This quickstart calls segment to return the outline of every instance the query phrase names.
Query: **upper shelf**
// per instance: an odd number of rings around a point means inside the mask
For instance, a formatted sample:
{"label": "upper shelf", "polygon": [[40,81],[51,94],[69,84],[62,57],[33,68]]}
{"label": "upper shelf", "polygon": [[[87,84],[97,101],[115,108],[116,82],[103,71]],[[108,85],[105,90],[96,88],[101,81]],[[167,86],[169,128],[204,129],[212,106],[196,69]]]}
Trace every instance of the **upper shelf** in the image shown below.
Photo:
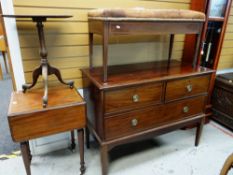
{"label": "upper shelf", "polygon": [[89,25],[89,29],[90,33],[101,34],[107,31],[104,29],[108,28],[109,35],[115,35],[120,34],[118,35],[133,34],[163,34],[167,33],[178,34],[178,33],[187,34],[201,33],[202,27],[205,20],[205,14],[200,12],[190,10],[162,9],[154,9],[134,8],[129,9],[101,9],[93,10],[88,13]]}
{"label": "upper shelf", "polygon": [[224,17],[214,17],[210,16],[208,19],[208,21],[213,22],[223,22],[224,21]]}

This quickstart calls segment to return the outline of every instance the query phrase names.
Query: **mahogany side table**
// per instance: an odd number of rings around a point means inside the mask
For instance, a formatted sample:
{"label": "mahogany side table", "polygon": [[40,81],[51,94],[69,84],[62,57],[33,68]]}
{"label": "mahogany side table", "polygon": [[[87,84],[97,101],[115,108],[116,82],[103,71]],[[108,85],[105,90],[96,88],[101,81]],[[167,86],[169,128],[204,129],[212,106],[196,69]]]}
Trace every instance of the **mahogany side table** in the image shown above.
{"label": "mahogany side table", "polygon": [[[49,92],[50,102],[47,108],[43,108],[40,103],[37,99],[43,94],[43,89],[37,89],[27,92],[29,93],[17,92],[12,92],[11,99],[8,114],[8,120],[13,141],[20,142],[22,155],[27,175],[31,175],[30,166],[32,157],[30,151],[29,144],[29,140],[38,138],[67,131],[72,131],[78,128],[78,140],[80,155],[81,175],[85,172],[84,153],[84,130],[86,123],[86,104],[83,99],[80,95],[75,89],[71,89],[67,87],[56,87]],[[72,144],[74,147],[74,133],[72,133]]]}
{"label": "mahogany side table", "polygon": [[28,89],[30,89],[35,86],[36,83],[40,75],[42,75],[44,83],[44,88],[43,103],[43,107],[46,107],[48,103],[48,75],[50,75],[54,74],[58,79],[61,83],[65,84],[70,86],[70,88],[73,88],[74,82],[72,81],[65,82],[62,78],[60,71],[56,68],[51,66],[48,62],[47,55],[48,55],[45,43],[44,29],[42,28],[44,27],[43,22],[47,22],[47,18],[69,18],[73,16],[67,15],[2,15],[3,17],[16,18],[31,18],[33,22],[35,22],[37,28],[40,46],[41,65],[33,71],[33,72],[32,76],[33,80],[32,84],[25,84],[22,86],[24,93]]}

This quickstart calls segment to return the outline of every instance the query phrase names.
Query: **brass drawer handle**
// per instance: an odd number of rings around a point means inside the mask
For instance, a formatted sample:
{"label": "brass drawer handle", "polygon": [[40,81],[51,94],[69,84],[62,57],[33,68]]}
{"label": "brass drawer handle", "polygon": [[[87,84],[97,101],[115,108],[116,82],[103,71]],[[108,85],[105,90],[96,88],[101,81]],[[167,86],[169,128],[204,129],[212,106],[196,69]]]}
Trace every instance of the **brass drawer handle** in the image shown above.
{"label": "brass drawer handle", "polygon": [[191,86],[190,84],[186,86],[188,92],[192,92],[192,87],[193,89],[192,84]]}
{"label": "brass drawer handle", "polygon": [[139,95],[135,94],[134,96],[133,94],[132,100],[133,98],[133,102],[138,102],[139,100]]}
{"label": "brass drawer handle", "polygon": [[122,27],[120,25],[116,25],[116,29],[120,29]]}
{"label": "brass drawer handle", "polygon": [[136,119],[132,119],[131,122],[131,126],[133,127],[137,126],[138,122],[138,120]]}
{"label": "brass drawer handle", "polygon": [[189,112],[189,108],[190,107],[187,106],[183,107],[183,111],[184,113],[188,113]]}

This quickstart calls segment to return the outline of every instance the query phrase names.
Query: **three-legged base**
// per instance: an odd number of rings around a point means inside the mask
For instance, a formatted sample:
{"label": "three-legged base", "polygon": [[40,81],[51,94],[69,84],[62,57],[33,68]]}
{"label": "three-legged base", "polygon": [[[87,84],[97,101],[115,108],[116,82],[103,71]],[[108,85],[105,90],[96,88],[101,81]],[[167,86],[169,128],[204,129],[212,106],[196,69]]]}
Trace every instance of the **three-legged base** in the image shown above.
{"label": "three-legged base", "polygon": [[42,75],[43,76],[44,86],[43,106],[44,107],[46,107],[48,103],[48,76],[54,74],[61,83],[67,85],[71,88],[75,87],[74,86],[74,82],[73,81],[69,81],[65,82],[62,78],[60,71],[56,68],[51,66],[47,63],[42,63],[39,67],[34,70],[32,76],[32,84],[24,84],[22,87],[24,94],[28,88],[29,89],[30,89],[35,86],[40,75]]}

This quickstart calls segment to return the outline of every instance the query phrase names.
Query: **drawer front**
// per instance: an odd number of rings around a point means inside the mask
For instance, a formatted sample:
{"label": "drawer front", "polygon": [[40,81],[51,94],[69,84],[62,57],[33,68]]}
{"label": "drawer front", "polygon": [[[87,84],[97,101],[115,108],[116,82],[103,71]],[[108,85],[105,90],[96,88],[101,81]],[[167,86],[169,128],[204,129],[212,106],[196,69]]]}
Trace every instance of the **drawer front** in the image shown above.
{"label": "drawer front", "polygon": [[25,114],[17,116],[8,117],[12,138],[15,141],[19,142],[27,140],[34,139],[40,137],[67,131],[74,130],[72,129],[84,128],[86,123],[86,115],[85,106],[83,105],[81,106],[75,106],[58,109],[54,109],[46,111],[38,112],[30,114]]}
{"label": "drawer front", "polygon": [[126,88],[118,90],[108,91],[105,94],[105,111],[106,113],[113,112],[120,110],[128,109],[134,107],[147,104],[150,103],[160,103],[161,101],[163,85],[162,83],[155,83],[157,84],[152,84],[136,86],[137,87]]}
{"label": "drawer front", "polygon": [[[173,33],[181,33],[189,31],[189,33],[193,33],[194,32],[196,33],[197,30],[201,31],[202,29],[202,25],[197,25],[197,24],[192,22],[180,23],[177,26],[177,22],[172,22],[166,23],[162,22],[158,24],[157,22],[152,22],[154,21],[148,22],[141,22],[136,21],[132,22],[133,21],[129,22],[124,21],[120,22],[119,21],[117,22],[110,22],[110,32],[112,35],[115,34],[146,34],[150,33],[159,34],[171,32],[171,27]],[[174,25],[176,25],[175,29],[174,26]]]}
{"label": "drawer front", "polygon": [[207,92],[208,90],[210,78],[209,74],[208,76],[204,76],[187,78],[184,79],[171,81],[167,82],[165,100],[168,101],[173,100],[190,96],[196,95]]}
{"label": "drawer front", "polygon": [[131,112],[125,113],[121,115],[117,115],[105,119],[105,137],[107,140],[116,138],[129,135],[135,133],[151,128],[159,126],[170,123],[189,117],[199,114],[203,113],[204,106],[206,97],[204,96],[200,96],[191,99],[181,100],[183,101],[169,103],[165,105],[161,105],[152,107],[148,107],[143,110],[138,110]]}

